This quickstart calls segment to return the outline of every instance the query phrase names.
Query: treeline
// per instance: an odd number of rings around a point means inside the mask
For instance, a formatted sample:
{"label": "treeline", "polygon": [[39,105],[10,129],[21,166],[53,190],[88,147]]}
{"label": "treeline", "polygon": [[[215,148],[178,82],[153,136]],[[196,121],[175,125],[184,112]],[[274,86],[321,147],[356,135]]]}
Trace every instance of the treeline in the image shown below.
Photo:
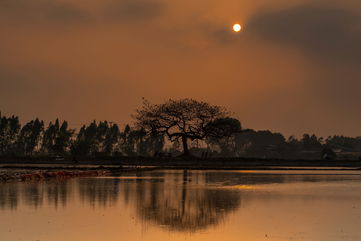
{"label": "treeline", "polygon": [[[173,156],[181,154],[181,143],[177,142],[169,143],[163,135],[147,135],[143,129],[136,129],[126,125],[124,129],[120,129],[118,125],[109,121],[92,122],[81,127],[78,131],[69,127],[68,122],[56,120],[47,124],[38,119],[32,120],[22,126],[17,116],[6,117],[0,114],[0,156],[27,156],[32,155],[49,156],[153,156],[167,153]],[[248,129],[229,137],[220,139],[210,138],[200,142],[195,141],[190,144],[190,152],[194,155],[205,157],[245,157],[268,158],[311,159],[332,159],[336,158],[353,159],[358,158],[361,153],[361,137],[331,136],[325,139],[312,134],[305,134],[299,139],[293,136],[286,139],[282,134],[269,131],[257,131]]]}
{"label": "treeline", "polygon": [[57,119],[45,126],[44,121],[38,119],[32,120],[22,126],[17,116],[8,117],[0,115],[0,156],[46,155],[56,156],[59,155],[64,156],[68,155],[77,156],[116,155],[134,156],[139,155],[147,156],[163,150],[165,140],[163,136],[149,136],[142,130],[137,130],[133,129],[128,125],[125,126],[124,130],[120,130],[117,124],[105,121],[98,122],[94,121],[87,125],[83,125],[77,133],[75,129],[70,129],[67,121],[61,122]]}
{"label": "treeline", "polygon": [[286,139],[282,134],[272,132],[267,130],[263,131],[257,131],[250,129],[248,129],[227,139],[216,140],[207,140],[212,150],[217,150],[215,155],[226,156],[258,157],[271,158],[305,159],[336,159],[337,157],[341,159],[359,159],[361,154],[361,137],[349,137],[334,135],[325,139],[312,134],[305,134],[299,139],[294,136],[291,136]]}

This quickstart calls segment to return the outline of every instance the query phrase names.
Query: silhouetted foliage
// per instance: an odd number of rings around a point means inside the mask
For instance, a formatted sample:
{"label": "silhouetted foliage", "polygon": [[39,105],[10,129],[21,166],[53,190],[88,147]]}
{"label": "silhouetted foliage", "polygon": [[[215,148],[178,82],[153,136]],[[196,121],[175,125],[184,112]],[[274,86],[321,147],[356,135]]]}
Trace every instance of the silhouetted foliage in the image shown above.
{"label": "silhouetted foliage", "polygon": [[78,156],[89,156],[96,153],[100,151],[103,139],[103,135],[105,135],[105,133],[104,129],[106,129],[107,123],[100,122],[99,125],[94,120],[89,126],[85,126],[87,125],[82,126],[78,134],[76,139],[73,143],[71,150],[71,154]]}
{"label": "silhouetted foliage", "polygon": [[237,153],[241,153],[241,155],[255,157],[279,157],[281,152],[283,152],[286,147],[286,143],[285,139],[282,134],[278,133],[273,133],[269,131],[256,131],[248,129],[242,133],[237,135],[234,139],[234,149],[240,151]]}
{"label": "silhouetted foliage", "polygon": [[332,160],[336,158],[336,154],[331,148],[327,147],[325,147],[321,152],[321,158],[327,160]]}
{"label": "silhouetted foliage", "polygon": [[47,128],[44,132],[42,146],[42,151],[50,154],[59,155],[63,155],[68,152],[69,147],[70,149],[71,140],[74,130],[69,129],[68,127],[68,123],[64,120],[60,127],[60,124],[58,119],[56,119],[55,123],[50,122],[48,127]]}
{"label": "silhouetted foliage", "polygon": [[0,154],[5,155],[7,154],[16,152],[16,144],[19,132],[21,128],[21,126],[18,117],[14,116],[8,118],[4,116],[3,117],[0,112]]}
{"label": "silhouetted foliage", "polygon": [[119,148],[121,153],[123,153],[129,156],[133,155],[135,153],[134,148],[135,144],[134,143],[132,131],[129,125],[126,125],[123,132],[121,134],[121,142]]}
{"label": "silhouetted foliage", "polygon": [[301,140],[302,145],[304,150],[320,150],[322,147],[322,143],[323,139],[321,138],[319,138],[315,135],[314,134],[310,136],[309,134],[304,134]]}
{"label": "silhouetted foliage", "polygon": [[135,156],[140,155],[147,156],[151,155],[155,151],[162,150],[164,145],[164,137],[160,135],[155,136],[153,135],[147,136],[144,130],[141,129],[137,130],[133,129],[128,125],[126,125],[123,132],[120,131],[118,125],[104,121],[98,122],[94,121],[88,126],[83,126],[80,130],[76,138],[73,142],[71,149],[71,153],[75,156],[87,156],[96,155],[107,156],[117,154],[115,155]]}
{"label": "silhouetted foliage", "polygon": [[328,137],[326,140],[326,145],[331,148],[336,149],[340,149],[346,151],[361,151],[361,137],[351,138],[352,137],[338,136],[331,136],[333,137]]}
{"label": "silhouetted foliage", "polygon": [[39,120],[37,117],[35,120],[32,120],[24,125],[21,130],[18,138],[17,145],[17,149],[18,153],[26,155],[31,155],[38,146],[41,139],[42,134],[44,130],[44,122]]}
{"label": "silhouetted foliage", "polygon": [[[142,109],[138,110],[136,116],[136,128],[126,125],[122,131],[118,125],[108,121],[92,122],[87,125],[83,125],[78,132],[70,128],[67,121],[61,122],[57,119],[45,126],[43,121],[37,118],[29,121],[22,126],[17,116],[6,117],[0,113],[0,156],[35,155],[65,156],[69,155],[78,156],[149,156],[166,157],[187,154],[192,150],[192,154],[201,157],[251,157],[301,159],[359,159],[361,155],[361,137],[330,136],[325,140],[313,134],[304,134],[301,139],[291,136],[286,140],[282,134],[266,130],[260,131],[249,129],[241,130],[240,122],[236,119],[229,117],[229,113],[224,108],[189,99],[170,100],[163,104],[153,105],[145,101]],[[167,143],[166,137],[171,141]]]}

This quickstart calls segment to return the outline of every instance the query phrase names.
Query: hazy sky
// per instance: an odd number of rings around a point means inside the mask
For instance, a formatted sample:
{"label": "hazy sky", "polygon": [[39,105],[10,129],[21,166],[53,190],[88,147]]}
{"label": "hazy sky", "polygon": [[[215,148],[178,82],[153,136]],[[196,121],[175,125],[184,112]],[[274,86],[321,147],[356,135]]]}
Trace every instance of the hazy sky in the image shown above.
{"label": "hazy sky", "polygon": [[[334,1],[330,0],[311,1],[303,0],[222,0],[7,0],[0,0],[0,109],[5,115],[16,114],[24,121],[37,117],[49,121],[57,117],[68,120],[74,126],[94,120],[109,120],[122,124],[133,121],[130,116],[141,104],[142,96],[157,104],[171,98],[189,97],[225,106],[236,114],[245,128],[264,129],[281,132],[287,135],[308,132],[326,136],[336,134],[361,135],[361,78],[361,4],[359,0]],[[237,22],[243,26],[243,31],[239,33],[232,32],[232,25]]]}

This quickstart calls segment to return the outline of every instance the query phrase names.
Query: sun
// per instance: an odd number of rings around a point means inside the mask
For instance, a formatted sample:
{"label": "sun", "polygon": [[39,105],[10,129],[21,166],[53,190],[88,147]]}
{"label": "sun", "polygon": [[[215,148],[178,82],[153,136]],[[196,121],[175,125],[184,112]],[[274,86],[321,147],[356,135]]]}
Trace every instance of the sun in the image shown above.
{"label": "sun", "polygon": [[238,32],[241,31],[242,28],[240,24],[234,24],[233,26],[233,30],[234,32]]}

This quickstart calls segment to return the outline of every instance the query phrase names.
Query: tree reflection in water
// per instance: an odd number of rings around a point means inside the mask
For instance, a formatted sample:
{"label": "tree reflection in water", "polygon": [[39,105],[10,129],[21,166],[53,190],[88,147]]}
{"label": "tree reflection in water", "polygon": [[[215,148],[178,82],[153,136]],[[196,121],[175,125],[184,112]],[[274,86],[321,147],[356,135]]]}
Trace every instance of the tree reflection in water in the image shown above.
{"label": "tree reflection in water", "polygon": [[48,202],[49,204],[55,206],[53,207],[57,207],[60,205],[64,207],[68,204],[67,203],[72,196],[72,192],[73,186],[69,184],[71,183],[64,181],[66,182],[51,181],[53,182],[48,182],[45,186],[46,190],[45,190],[47,197]]}
{"label": "tree reflection in water", "polygon": [[8,183],[6,184],[0,185],[0,208],[3,210],[14,210],[17,208],[19,196],[19,190],[18,183]]}
{"label": "tree reflection in water", "polygon": [[80,178],[77,183],[78,183],[78,192],[81,200],[88,203],[93,207],[97,206],[104,206],[102,207],[111,206],[118,202],[118,197],[122,195],[119,194],[119,184],[120,180],[115,178]]}
{"label": "tree reflection in water", "polygon": [[69,198],[73,194],[69,192],[72,190],[71,184],[70,186],[68,182],[50,181],[49,182],[19,183],[4,183],[0,184],[0,208],[4,210],[16,210],[17,206],[22,202],[28,206],[35,208],[39,208],[46,202],[50,205],[57,208],[60,204],[65,207]]}
{"label": "tree reflection in water", "polygon": [[136,189],[136,211],[141,218],[146,221],[150,221],[167,228],[171,230],[180,231],[187,231],[191,232],[206,228],[211,225],[215,225],[223,221],[227,214],[239,207],[241,202],[241,193],[235,190],[230,189],[210,188],[205,186],[206,182],[205,174],[198,172],[190,172],[184,171],[178,175],[172,174],[173,178],[165,173],[163,181],[137,182]]}

